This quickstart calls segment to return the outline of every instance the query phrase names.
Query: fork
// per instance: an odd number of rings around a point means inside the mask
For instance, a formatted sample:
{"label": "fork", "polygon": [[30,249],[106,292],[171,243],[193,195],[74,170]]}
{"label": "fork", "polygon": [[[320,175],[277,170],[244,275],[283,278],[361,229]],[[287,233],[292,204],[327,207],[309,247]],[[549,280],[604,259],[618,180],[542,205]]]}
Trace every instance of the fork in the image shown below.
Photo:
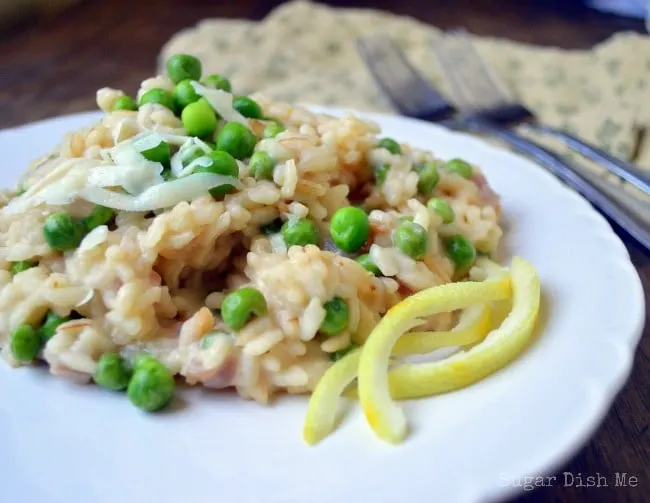
{"label": "fork", "polygon": [[533,113],[523,105],[515,101],[497,75],[480,56],[467,32],[463,30],[457,30],[444,37],[439,37],[432,42],[432,48],[452,85],[451,90],[457,108],[466,115],[486,118],[505,126],[523,121],[529,130],[558,138],[569,147],[602,166],[650,195],[650,177],[631,164],[561,129],[539,123]]}
{"label": "fork", "polygon": [[579,192],[606,215],[623,228],[646,248],[650,251],[650,222],[644,219],[636,212],[621,203],[622,197],[612,197],[610,190],[607,195],[593,183],[578,173],[577,168],[555,153],[489,120],[474,116],[463,116],[442,120],[453,106],[411,66],[401,50],[389,37],[381,35],[357,39],[357,48],[360,55],[367,65],[371,73],[394,106],[402,115],[418,118],[426,118],[432,110],[445,110],[445,113],[436,114],[432,121],[439,121],[448,128],[486,134],[496,137],[517,150],[531,157],[567,184]]}

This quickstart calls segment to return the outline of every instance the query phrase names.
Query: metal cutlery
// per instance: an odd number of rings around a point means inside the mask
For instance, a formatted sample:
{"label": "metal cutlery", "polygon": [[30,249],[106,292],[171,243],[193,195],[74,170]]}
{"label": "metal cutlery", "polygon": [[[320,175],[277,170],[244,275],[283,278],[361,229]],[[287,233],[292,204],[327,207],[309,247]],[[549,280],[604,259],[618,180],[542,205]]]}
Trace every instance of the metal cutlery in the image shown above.
{"label": "metal cutlery", "polygon": [[[577,169],[560,156],[485,117],[473,115],[462,115],[458,117],[441,121],[441,124],[453,129],[469,131],[494,136],[519,151],[530,156],[566,183],[578,191],[605,214],[626,230],[646,248],[650,250],[650,222],[620,203],[621,198],[615,198],[607,195],[587,179],[579,174]],[[425,118],[430,115],[431,110],[446,110],[455,108],[428,83],[423,78],[410,64],[400,48],[388,36],[374,36],[359,39],[357,43],[359,53],[382,89],[398,111],[404,115],[417,118]],[[435,120],[446,115],[442,113],[429,120]]]}
{"label": "metal cutlery", "polygon": [[[398,109],[402,115],[436,122],[454,115],[456,111],[414,68],[399,47],[388,37],[379,36],[359,39],[357,45],[358,50],[362,58],[367,64],[372,75],[384,94],[390,97],[399,97]],[[391,78],[384,77],[391,74]]]}
{"label": "metal cutlery", "polygon": [[601,149],[561,129],[539,123],[532,112],[513,98],[499,78],[480,56],[467,32],[463,31],[456,31],[432,41],[432,47],[441,65],[446,68],[446,75],[453,83],[451,89],[455,104],[462,114],[482,117],[506,126],[513,123],[524,122],[528,128],[536,132],[552,136],[559,139],[569,147],[602,166],[611,172],[624,179],[650,195],[650,176],[624,160],[616,157]]}

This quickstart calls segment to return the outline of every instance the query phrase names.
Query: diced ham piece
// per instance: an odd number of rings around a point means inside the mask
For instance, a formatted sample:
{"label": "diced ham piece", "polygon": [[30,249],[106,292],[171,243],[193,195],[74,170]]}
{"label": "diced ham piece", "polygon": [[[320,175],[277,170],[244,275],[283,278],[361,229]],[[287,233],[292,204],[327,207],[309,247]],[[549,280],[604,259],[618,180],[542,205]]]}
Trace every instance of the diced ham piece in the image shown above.
{"label": "diced ham piece", "polygon": [[482,206],[493,206],[498,214],[501,210],[500,205],[500,198],[498,194],[496,194],[490,186],[485,177],[482,173],[474,172],[471,179],[477,186],[479,190],[479,204]]}

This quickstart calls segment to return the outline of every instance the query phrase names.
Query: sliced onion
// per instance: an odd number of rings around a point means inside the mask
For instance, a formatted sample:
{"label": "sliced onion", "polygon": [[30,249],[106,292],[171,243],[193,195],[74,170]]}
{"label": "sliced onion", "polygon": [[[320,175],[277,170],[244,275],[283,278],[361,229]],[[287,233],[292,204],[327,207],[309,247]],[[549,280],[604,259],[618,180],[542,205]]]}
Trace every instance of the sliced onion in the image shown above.
{"label": "sliced onion", "polygon": [[229,122],[238,122],[248,127],[250,126],[247,119],[232,107],[233,99],[233,95],[222,90],[207,88],[196,82],[190,82],[197,94],[198,94],[206,99],[219,115]]}
{"label": "sliced onion", "polygon": [[224,185],[231,185],[238,188],[242,186],[238,179],[231,177],[210,173],[197,173],[151,187],[137,196],[133,196],[96,187],[89,187],[82,191],[80,196],[90,202],[118,210],[134,212],[143,212],[172,207],[183,201],[190,201],[207,194],[209,189]]}

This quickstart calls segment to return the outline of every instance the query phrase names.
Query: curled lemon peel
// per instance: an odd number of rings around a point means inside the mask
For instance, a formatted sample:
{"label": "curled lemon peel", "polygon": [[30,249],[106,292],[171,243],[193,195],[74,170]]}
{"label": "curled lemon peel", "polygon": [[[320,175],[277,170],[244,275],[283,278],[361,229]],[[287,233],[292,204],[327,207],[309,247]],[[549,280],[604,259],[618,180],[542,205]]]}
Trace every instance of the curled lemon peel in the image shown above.
{"label": "curled lemon peel", "polygon": [[[340,360],[332,365],[320,379],[310,399],[304,425],[303,436],[307,443],[312,444],[317,443],[334,429],[339,398],[345,389],[358,375],[359,362],[363,348],[351,352]],[[481,286],[475,296],[471,298],[468,304],[475,303],[479,300],[506,298],[510,295],[510,283],[509,278],[504,278],[498,281],[484,283],[489,287]],[[465,320],[484,323],[489,314],[489,310],[477,309],[465,315]],[[401,322],[404,331],[408,330],[421,323],[419,317],[408,317]],[[474,283],[445,284],[444,288],[452,287],[455,291],[459,288],[472,290]],[[426,298],[422,299],[424,291],[411,297],[416,299],[415,307],[428,303]],[[423,343],[413,343],[412,350],[434,345],[429,339]],[[449,310],[466,307],[463,302],[457,306],[441,306],[439,312],[449,307]],[[476,337],[484,337],[476,330],[472,330],[472,340]],[[459,324],[456,328],[465,329],[472,329],[470,325]],[[464,341],[453,341],[453,345],[461,345]],[[393,307],[392,311],[403,303]]]}
{"label": "curled lemon peel", "polygon": [[[425,290],[394,306],[370,335],[371,344],[351,352],[330,367],[318,383],[310,400],[304,426],[304,438],[310,445],[317,443],[334,429],[339,398],[352,381],[359,375],[359,392],[364,413],[370,425],[380,438],[392,443],[400,442],[407,434],[406,419],[401,410],[390,399],[396,400],[428,396],[461,388],[479,380],[502,368],[519,355],[531,338],[539,310],[541,291],[539,280],[533,266],[522,258],[514,258],[510,271],[493,263],[487,263],[486,281],[459,283],[435,287]],[[390,357],[429,352],[444,346],[463,346],[476,344],[467,351],[456,354],[444,360],[434,362],[402,365],[387,373]],[[464,309],[458,324],[449,332],[424,332],[407,334],[400,339],[400,335],[422,322],[422,317],[456,309]],[[506,300],[512,303],[512,309],[500,326],[491,332],[491,311],[488,304]],[[378,361],[377,354],[386,360]]]}
{"label": "curled lemon peel", "polygon": [[339,398],[345,389],[357,376],[358,366],[361,349],[357,349],[352,351],[331,366],[320,379],[309,401],[303,431],[303,437],[308,444],[313,445],[329,434],[334,429]]}
{"label": "curled lemon peel", "polygon": [[541,300],[541,288],[539,279],[532,265],[522,259],[515,259],[512,264],[511,273],[513,292],[512,309],[500,326],[489,333],[483,342],[465,352],[459,353],[441,361],[416,364],[406,364],[396,368],[389,373],[388,379],[391,396],[395,399],[407,399],[428,396],[460,389],[480,380],[504,367],[518,356],[525,349],[533,334]]}
{"label": "curled lemon peel", "polygon": [[444,347],[455,346],[465,346],[481,341],[490,330],[492,317],[490,307],[486,304],[479,304],[466,308],[461,315],[457,324],[453,329],[446,331],[412,332],[403,335],[396,343],[392,351],[392,356],[408,356],[416,354],[425,354]]}
{"label": "curled lemon peel", "polygon": [[[306,442],[311,445],[316,444],[330,433],[335,427],[339,399],[346,389],[357,377],[361,349],[356,349],[332,365],[319,381],[310,399],[304,423],[303,436]],[[424,332],[407,334],[412,337],[396,351],[393,352],[393,356],[406,356],[426,353],[447,346],[460,346],[477,342],[483,339],[490,330],[491,316],[491,310],[487,305],[481,304],[469,308],[463,311],[455,328],[447,332]]]}
{"label": "curled lemon peel", "polygon": [[362,408],[371,427],[380,438],[391,443],[399,443],[404,439],[407,433],[406,419],[402,411],[392,401],[388,386],[388,369],[392,349],[399,338],[415,321],[431,315],[468,307],[474,304],[507,298],[511,292],[510,278],[506,277],[502,280],[493,281],[452,283],[434,287],[421,291],[399,303],[389,310],[371,333],[362,349],[359,365],[358,392]]}
{"label": "curled lemon peel", "polygon": [[[359,376],[358,391],[361,404],[370,426],[380,438],[390,443],[399,443],[406,437],[408,429],[406,418],[401,409],[393,402],[393,398],[424,396],[460,388],[475,382],[500,369],[516,357],[524,348],[532,335],[540,304],[540,286],[538,277],[532,265],[517,256],[512,262],[509,277],[494,281],[458,283],[436,287],[423,291],[407,299],[390,310],[370,335],[362,351],[359,363]],[[513,307],[503,324],[488,335],[485,340],[468,351],[438,362],[402,365],[388,373],[389,357],[395,343],[411,320],[428,315],[461,308],[475,303],[501,300],[508,297],[511,286],[513,294]]]}

